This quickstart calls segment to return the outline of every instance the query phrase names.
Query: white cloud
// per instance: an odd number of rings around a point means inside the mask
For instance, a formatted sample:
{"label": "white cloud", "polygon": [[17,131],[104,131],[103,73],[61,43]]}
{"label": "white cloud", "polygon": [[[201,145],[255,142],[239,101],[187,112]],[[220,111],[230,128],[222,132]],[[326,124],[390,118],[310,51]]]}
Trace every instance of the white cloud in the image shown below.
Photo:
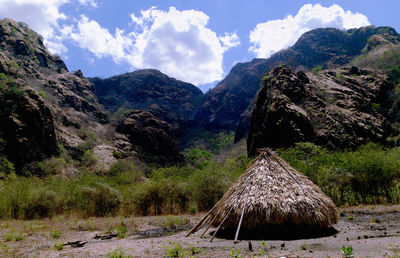
{"label": "white cloud", "polygon": [[[143,12],[141,17],[133,21],[142,27],[143,31],[137,35],[134,47],[134,52],[130,57],[130,62],[134,67],[143,68],[156,68],[175,78],[191,82],[195,84],[203,84],[208,83],[222,79],[223,71],[222,67],[223,55],[228,48],[234,46],[233,42],[230,42],[228,35],[224,38],[226,43],[233,43],[228,46],[218,37],[216,33],[207,27],[209,17],[203,12],[192,10],[179,11],[172,7],[166,12],[152,8]],[[236,35],[236,42],[239,40]]]}
{"label": "white cloud", "polygon": [[[67,21],[67,16],[59,10],[62,5],[72,2],[72,0],[0,0],[0,17],[3,18],[7,17],[17,21],[22,21],[29,25],[29,27],[43,36],[45,45],[46,45],[50,52],[59,54],[67,52],[67,49],[62,42],[66,33],[62,33],[63,28],[59,25],[61,21]],[[93,0],[79,0],[79,4],[89,6],[96,7],[97,3]]]}
{"label": "white cloud", "polygon": [[362,26],[366,26],[370,24],[367,17],[363,14],[346,11],[340,6],[335,4],[329,7],[324,7],[319,4],[314,5],[310,4],[304,4],[295,16],[289,15],[283,19],[272,20],[264,23],[259,23],[254,30],[250,32],[250,43],[253,45],[248,49],[259,57],[267,58],[274,53],[280,50],[288,47],[294,44],[302,34],[315,28],[328,27],[343,29],[357,28]]}
{"label": "white cloud", "polygon": [[68,35],[82,48],[88,49],[90,52],[94,53],[96,57],[100,58],[102,57],[111,56],[115,62],[120,62],[127,58],[125,51],[131,44],[131,40],[127,37],[123,36],[123,30],[117,29],[113,36],[107,29],[103,28],[95,21],[90,21],[86,16],[82,15],[77,25],[76,31],[70,27],[66,27],[63,32]]}
{"label": "white cloud", "polygon": [[230,34],[230,33],[225,32],[225,35],[220,37],[219,38],[223,44],[225,48],[229,49],[229,48],[238,46],[240,45],[240,41],[238,36],[236,32]]}
{"label": "white cloud", "polygon": [[81,5],[94,7],[95,8],[99,7],[98,6],[97,2],[94,0],[79,0],[79,2]]}
{"label": "white cloud", "polygon": [[65,14],[59,12],[59,7],[70,0],[0,0],[0,17],[6,17],[11,18],[17,21],[22,21],[28,24],[34,30],[43,36],[46,44],[52,52],[61,52],[66,50],[64,46],[61,43],[60,39],[56,37],[56,32],[59,28],[58,21],[66,19]]}
{"label": "white cloud", "polygon": [[180,11],[171,6],[167,12],[153,8],[143,11],[139,17],[131,14],[134,30],[128,34],[117,28],[115,33],[111,34],[108,29],[102,28],[97,22],[82,16],[77,26],[69,35],[80,47],[88,50],[98,57],[111,56],[115,62],[127,62],[134,68],[155,68],[175,78],[197,84],[205,84],[222,79],[223,71],[222,67],[223,55],[229,48],[239,45],[239,39],[236,33],[227,34],[219,38],[216,33],[207,27],[209,18],[205,13],[194,10],[188,10]]}

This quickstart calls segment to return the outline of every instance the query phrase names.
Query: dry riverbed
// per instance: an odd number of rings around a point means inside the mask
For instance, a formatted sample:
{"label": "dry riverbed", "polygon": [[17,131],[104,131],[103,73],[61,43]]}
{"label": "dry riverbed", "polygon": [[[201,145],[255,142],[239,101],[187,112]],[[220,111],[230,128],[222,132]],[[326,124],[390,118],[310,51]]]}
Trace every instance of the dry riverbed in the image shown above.
{"label": "dry riverbed", "polygon": [[[202,231],[186,238],[187,231],[194,223],[200,219],[202,215],[162,216],[157,216],[122,218],[118,217],[81,219],[67,218],[60,216],[47,220],[19,221],[0,221],[0,257],[103,257],[122,257],[118,254],[136,257],[165,257],[175,251],[186,257],[294,257],[342,257],[341,249],[343,245],[352,247],[355,257],[400,257],[400,205],[386,206],[360,206],[340,209],[342,214],[339,222],[335,227],[337,234],[327,237],[311,239],[289,240],[250,240],[253,251],[249,251],[249,241],[244,241],[234,244],[232,240],[219,239],[215,238],[211,243],[209,234],[204,238],[199,238]],[[76,245],[82,244],[82,247],[72,247],[70,244],[77,241]]]}

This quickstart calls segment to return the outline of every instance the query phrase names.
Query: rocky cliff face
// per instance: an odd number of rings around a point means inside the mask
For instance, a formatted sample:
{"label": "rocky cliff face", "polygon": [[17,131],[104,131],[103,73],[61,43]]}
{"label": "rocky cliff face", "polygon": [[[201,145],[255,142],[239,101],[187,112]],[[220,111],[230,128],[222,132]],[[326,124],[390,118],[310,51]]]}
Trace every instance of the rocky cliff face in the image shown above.
{"label": "rocky cliff face", "polygon": [[44,103],[43,99],[33,90],[17,91],[19,90],[8,90],[6,85],[2,84],[0,88],[0,137],[3,145],[0,150],[6,154],[7,158],[15,164],[17,171],[25,164],[38,160],[42,160],[45,158],[58,153],[57,141],[55,131],[53,117],[49,109]]}
{"label": "rocky cliff face", "polygon": [[[109,123],[108,117],[101,109],[97,99],[95,86],[84,77],[81,71],[70,73],[61,59],[49,53],[43,44],[42,38],[24,24],[8,19],[0,20],[0,160],[6,158],[14,163],[18,172],[29,163],[46,159],[59,153],[59,146],[63,146],[73,158],[78,158],[87,150],[91,150],[97,159],[97,168],[106,169],[115,160],[113,152],[122,152],[124,156],[131,155],[140,157],[146,161],[164,164],[173,164],[184,162],[173,136],[171,127],[165,122],[147,112],[136,111],[131,113],[118,125]],[[101,100],[112,110],[122,103],[132,101],[130,108],[137,107],[150,110],[171,123],[185,123],[192,119],[198,102],[202,96],[202,92],[192,85],[177,81],[153,70],[145,70],[126,75],[118,76],[109,80],[94,79],[99,90]],[[110,99],[116,99],[115,103]]]}
{"label": "rocky cliff face", "polygon": [[156,163],[162,165],[171,165],[184,162],[184,157],[179,153],[179,149],[175,139],[173,137],[171,126],[158,118],[151,113],[146,111],[134,110],[126,116],[126,118],[119,123],[116,130],[118,133],[126,135],[131,145],[131,151],[135,152],[141,158],[147,162]]}
{"label": "rocky cliff face", "polygon": [[94,78],[90,79],[95,86],[99,101],[104,107],[112,112],[116,112],[119,108],[147,110],[173,126],[173,128],[178,128],[182,126],[186,126],[191,123],[204,94],[194,85],[171,78],[157,70],[151,69],[146,69],[120,75],[105,79]]}
{"label": "rocky cliff face", "polygon": [[73,149],[85,142],[81,134],[82,128],[91,128],[100,127],[107,122],[107,117],[98,107],[93,85],[78,71],[74,73],[69,73],[64,63],[60,58],[49,53],[43,44],[42,38],[24,24],[8,19],[0,20],[0,99],[0,134],[5,146],[2,151],[2,155],[14,162],[18,169],[33,161],[37,161],[58,153],[58,144],[62,144],[68,149]]}
{"label": "rocky cliff face", "polygon": [[286,66],[279,66],[265,76],[253,106],[250,122],[250,129],[247,141],[248,155],[253,156],[257,154],[257,150],[262,147],[271,147],[275,148],[290,146],[297,142],[307,141],[332,148],[351,148],[370,141],[381,142],[387,142],[389,137],[399,133],[392,127],[393,120],[390,116],[389,111],[393,104],[390,96],[393,94],[394,86],[385,75],[354,67],[350,67],[331,70],[327,70],[306,74],[302,72],[295,73]]}
{"label": "rocky cliff face", "polygon": [[[196,115],[196,124],[211,130],[234,130],[241,116],[254,98],[260,87],[263,75],[271,69],[281,64],[284,64],[295,70],[302,70],[306,71],[320,65],[324,68],[333,68],[341,66],[348,63],[356,57],[361,54],[364,49],[368,52],[367,46],[371,46],[371,37],[391,38],[394,45],[397,44],[399,37],[395,30],[389,27],[376,27],[370,26],[362,28],[345,31],[332,28],[318,29],[313,30],[306,33],[290,48],[281,51],[273,55],[267,59],[255,59],[250,62],[237,64],[223,81],[205,95],[203,103]],[[246,128],[244,124],[248,121],[248,117],[244,117],[242,123],[239,127]],[[245,136],[247,134],[246,130],[239,129],[239,135]]]}

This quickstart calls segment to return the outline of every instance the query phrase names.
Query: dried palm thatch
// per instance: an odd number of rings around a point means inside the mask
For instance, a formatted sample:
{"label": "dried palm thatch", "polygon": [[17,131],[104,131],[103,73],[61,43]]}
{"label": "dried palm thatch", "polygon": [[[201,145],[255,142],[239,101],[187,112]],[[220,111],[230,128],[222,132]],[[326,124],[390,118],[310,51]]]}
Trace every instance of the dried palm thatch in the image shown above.
{"label": "dried palm thatch", "polygon": [[305,176],[293,168],[286,162],[269,149],[263,149],[258,157],[249,165],[244,174],[234,181],[229,189],[217,203],[189,232],[187,236],[199,230],[207,224],[208,228],[202,233],[202,237],[211,225],[217,227],[212,240],[218,231],[233,234],[236,230],[235,241],[238,237],[239,230],[246,232],[267,231],[282,225],[291,226],[302,226],[320,228],[329,228],[338,221],[339,216],[337,208],[330,198],[323,193],[319,188]]}

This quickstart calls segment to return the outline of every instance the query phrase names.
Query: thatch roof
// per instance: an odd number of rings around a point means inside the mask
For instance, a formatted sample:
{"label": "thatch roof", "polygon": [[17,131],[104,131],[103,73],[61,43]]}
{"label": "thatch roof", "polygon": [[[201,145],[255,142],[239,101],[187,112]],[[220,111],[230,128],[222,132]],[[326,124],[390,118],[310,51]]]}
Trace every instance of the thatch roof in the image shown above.
{"label": "thatch roof", "polygon": [[[236,240],[240,230],[248,232],[266,230],[281,225],[314,227],[319,228],[328,228],[337,223],[339,216],[338,211],[332,200],[321,191],[319,187],[302,174],[294,169],[286,162],[269,149],[264,149],[258,157],[249,165],[244,174],[234,181],[229,189],[217,203],[204,217],[198,224],[193,227],[188,236],[197,231],[206,225],[217,227],[216,231],[233,233],[236,232]],[[207,231],[208,227],[202,235]]]}

